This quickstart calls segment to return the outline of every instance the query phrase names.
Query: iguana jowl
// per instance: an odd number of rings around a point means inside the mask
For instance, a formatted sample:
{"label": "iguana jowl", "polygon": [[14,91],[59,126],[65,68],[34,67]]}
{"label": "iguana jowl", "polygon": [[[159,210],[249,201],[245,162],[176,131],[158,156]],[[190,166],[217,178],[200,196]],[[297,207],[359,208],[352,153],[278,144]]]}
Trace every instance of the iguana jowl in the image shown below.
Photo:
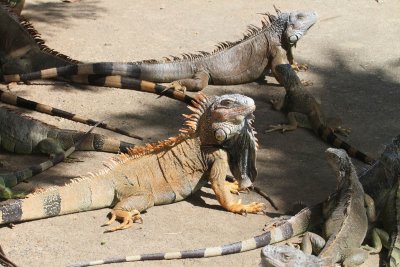
{"label": "iguana jowl", "polygon": [[[343,263],[344,266],[355,266],[360,265],[367,259],[368,253],[360,247],[368,231],[368,221],[375,221],[375,215],[374,204],[371,197],[364,193],[362,186],[358,179],[355,169],[350,159],[344,150],[329,148],[327,151],[328,161],[337,173],[338,184],[338,188],[323,204],[322,209],[324,222],[322,227],[323,237],[317,235],[313,233],[306,233],[303,239],[302,246],[303,251],[292,248],[288,246],[282,246],[277,248],[269,247],[264,248],[261,255],[264,266],[278,267],[291,266],[308,266],[313,267],[332,266],[336,263]],[[313,251],[318,254],[318,258],[309,254]]]}
{"label": "iguana jowl", "polygon": [[[197,54],[184,54],[183,58],[175,57],[164,61],[148,60],[130,63],[116,63],[108,62],[89,64],[72,65],[55,69],[44,70],[31,73],[21,74],[15,71],[15,75],[8,75],[3,78],[7,82],[56,77],[66,77],[76,75],[113,75],[127,76],[154,82],[172,82],[171,87],[176,89],[185,88],[191,91],[200,91],[208,84],[223,85],[231,85],[251,82],[264,77],[267,73],[274,72],[274,66],[278,64],[293,63],[292,48],[297,42],[317,20],[316,12],[297,12],[283,13],[277,10],[277,16],[267,14],[269,21],[264,20],[262,28],[251,25],[243,39],[235,42],[222,42],[213,53],[201,52]],[[85,78],[87,84],[91,81]]]}
{"label": "iguana jowl", "polygon": [[25,199],[0,203],[0,224],[44,218],[71,213],[107,207],[112,207],[112,219],[124,220],[122,224],[112,230],[124,229],[132,225],[134,221],[140,219],[140,212],[149,208],[154,205],[168,204],[182,200],[199,189],[208,178],[219,202],[226,210],[237,213],[259,213],[266,207],[263,203],[253,203],[245,205],[235,201],[229,190],[225,185],[225,179],[229,166],[233,173],[240,172],[234,177],[240,182],[247,182],[256,178],[255,160],[256,152],[256,141],[251,124],[255,107],[254,101],[250,98],[236,94],[207,98],[199,94],[197,108],[190,107],[194,113],[187,116],[186,124],[188,128],[182,130],[184,133],[161,142],[140,147],[136,147],[127,154],[120,155],[114,166],[92,177],[79,178],[64,186],[52,188],[40,193],[34,194]]}
{"label": "iguana jowl", "polygon": [[[298,126],[311,128],[317,136],[331,145],[337,148],[345,149],[348,154],[368,164],[372,164],[374,160],[365,154],[345,142],[338,137],[334,132],[346,133],[345,129],[338,125],[331,125],[325,117],[317,100],[305,89],[296,73],[293,70],[290,65],[286,64],[276,65],[275,70],[278,78],[285,88],[286,93],[284,98],[280,100],[271,100],[274,109],[283,111],[287,113],[288,120],[288,124],[283,124],[273,125],[265,132],[278,131],[282,131],[282,132],[295,130]],[[306,122],[304,122],[304,116],[306,116]]]}

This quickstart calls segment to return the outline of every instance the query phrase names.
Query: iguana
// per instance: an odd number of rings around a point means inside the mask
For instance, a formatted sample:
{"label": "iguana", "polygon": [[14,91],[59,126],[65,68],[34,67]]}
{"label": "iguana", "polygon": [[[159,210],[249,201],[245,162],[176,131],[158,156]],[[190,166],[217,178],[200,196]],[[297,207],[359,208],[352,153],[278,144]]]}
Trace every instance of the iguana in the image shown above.
{"label": "iguana", "polygon": [[371,240],[373,245],[373,249],[369,249],[372,253],[379,253],[383,245],[389,251],[386,259],[387,263],[390,267],[394,267],[400,264],[400,188],[400,135],[398,135],[384,150],[377,161],[369,168],[360,174],[360,179],[365,191],[374,199],[376,207],[378,219],[378,223],[377,228],[373,228]]}
{"label": "iguana", "polygon": [[[293,70],[290,65],[284,64],[275,66],[275,70],[279,79],[285,88],[286,93],[284,98],[280,100],[271,100],[274,109],[286,111],[289,123],[285,124],[272,125],[266,132],[279,131],[283,132],[296,130],[298,126],[311,128],[317,136],[331,145],[337,148],[345,149],[348,154],[368,164],[372,164],[374,160],[362,152],[348,144],[339,138],[334,132],[338,132],[344,134],[348,132],[345,129],[337,125],[331,125],[329,121],[323,115],[320,105],[316,99],[305,89],[297,75]],[[305,115],[307,117],[306,124],[303,121]]]}
{"label": "iguana", "polygon": [[122,154],[114,160],[114,165],[91,177],[78,178],[65,186],[51,188],[42,192],[33,194],[24,199],[0,203],[0,224],[38,219],[107,207],[112,207],[110,224],[114,219],[123,220],[122,224],[109,231],[113,231],[127,228],[132,226],[133,222],[140,219],[140,212],[149,208],[154,205],[168,204],[182,200],[196,191],[208,180],[221,206],[228,211],[236,213],[258,213],[265,209],[265,203],[257,203],[243,204],[234,200],[228,188],[224,184],[226,175],[229,167],[239,183],[246,183],[255,179],[257,173],[255,165],[256,153],[256,141],[251,124],[254,117],[255,104],[251,98],[236,94],[208,98],[202,95],[197,96],[196,108],[190,107],[194,113],[190,115],[186,115],[187,119],[185,123],[188,127],[181,130],[183,133],[164,141],[133,148],[126,154]]}
{"label": "iguana", "polygon": [[76,143],[71,145],[66,151],[62,150],[56,152],[53,157],[46,161],[39,164],[36,164],[19,171],[12,172],[6,173],[0,173],[0,199],[22,198],[26,196],[24,193],[15,193],[11,191],[10,187],[12,187],[23,181],[24,181],[38,174],[43,172],[61,162],[72,154],[85,140],[90,135],[93,130],[100,122],[95,125],[87,132],[82,135],[77,139]]}
{"label": "iguana", "polygon": [[258,80],[270,72],[274,73],[274,66],[278,64],[293,63],[292,48],[297,42],[317,21],[317,16],[315,12],[297,12],[283,13],[277,10],[277,16],[266,14],[269,21],[263,19],[261,28],[252,25],[248,28],[248,32],[241,40],[234,42],[224,42],[219,44],[216,50],[211,53],[201,51],[199,54],[183,54],[182,58],[176,57],[168,58],[164,61],[151,60],[129,63],[116,63],[108,62],[71,65],[54,69],[41,70],[31,73],[21,74],[21,72],[14,72],[15,75],[8,75],[4,77],[4,81],[9,82],[25,81],[35,79],[61,77],[76,75],[98,75],[102,76],[113,75],[126,76],[156,82],[172,82],[170,87],[176,89],[182,89],[186,88],[190,91],[200,91],[208,84],[221,85],[230,85],[241,84]]}
{"label": "iguana", "polygon": [[[93,125],[98,123],[98,121],[76,114],[33,101],[17,96],[10,92],[2,91],[0,88],[0,102],[19,107],[35,111],[53,116],[57,116],[73,121],[89,125]],[[141,140],[143,140],[143,138],[135,134],[129,132],[123,129],[109,125],[105,123],[101,123],[97,126],[100,128],[106,129],[117,133]]]}
{"label": "iguana", "polygon": [[[345,176],[339,175],[337,188],[335,193],[330,196],[327,201],[303,209],[289,219],[285,216],[280,217],[272,224],[268,224],[267,232],[249,239],[216,247],[212,247],[199,249],[164,253],[153,253],[119,257],[115,257],[101,260],[83,261],[70,266],[79,267],[104,264],[137,261],[162,260],[197,258],[202,258],[225,255],[243,252],[251,250],[282,241],[287,240],[293,237],[304,233],[317,226],[322,223],[322,219],[324,208],[340,209],[344,210],[350,202],[351,207],[354,207],[353,203],[359,199],[364,197],[362,192],[353,189],[353,179],[347,172]],[[341,156],[343,152],[329,148],[327,154],[333,157],[337,153]],[[352,175],[355,175],[354,168],[352,168]],[[364,206],[360,211],[365,213]],[[358,213],[359,209],[351,213]],[[344,216],[348,219],[351,216]],[[361,224],[360,229],[364,228]]]}
{"label": "iguana", "polygon": [[[0,147],[10,152],[23,154],[40,153],[51,155],[57,154],[74,145],[82,136],[84,132],[77,131],[58,128],[35,119],[20,114],[18,110],[14,110],[4,107],[0,107]],[[134,144],[118,140],[113,138],[98,134],[90,134],[78,148],[80,150],[90,150],[117,153],[120,151],[127,152],[129,148],[134,147]]]}
{"label": "iguana", "polygon": [[68,57],[51,49],[45,45],[39,34],[29,22],[25,18],[14,13],[6,3],[0,1],[0,74],[23,73],[40,70],[40,69],[63,66],[70,64],[76,64],[80,62]]}
{"label": "iguana", "polygon": [[[324,221],[322,229],[323,237],[310,232],[306,233],[302,242],[302,251],[289,247],[271,248],[271,247],[263,249],[262,256],[262,260],[266,266],[332,266],[336,263],[343,263],[344,266],[355,266],[360,265],[367,259],[368,253],[360,247],[367,233],[369,221],[373,222],[376,218],[374,203],[371,197],[364,193],[362,186],[359,180],[354,167],[350,159],[344,150],[329,148],[326,153],[328,161],[337,174],[338,184],[339,189],[325,201],[322,208]],[[318,254],[318,259],[310,253],[313,251]]]}

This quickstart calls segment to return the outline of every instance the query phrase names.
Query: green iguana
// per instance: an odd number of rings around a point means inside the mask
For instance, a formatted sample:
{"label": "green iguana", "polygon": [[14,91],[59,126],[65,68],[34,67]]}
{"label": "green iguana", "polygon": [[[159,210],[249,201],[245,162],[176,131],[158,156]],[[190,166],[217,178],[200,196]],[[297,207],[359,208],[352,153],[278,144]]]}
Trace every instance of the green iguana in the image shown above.
{"label": "green iguana", "polygon": [[[290,65],[284,64],[275,66],[275,70],[278,78],[285,88],[286,94],[284,98],[280,100],[271,100],[274,109],[286,111],[289,123],[285,124],[272,125],[266,132],[278,131],[282,131],[282,132],[295,130],[298,126],[310,128],[314,131],[314,133],[329,144],[335,147],[344,149],[349,155],[358,159],[368,164],[372,164],[374,160],[365,154],[345,142],[338,137],[335,132],[346,134],[348,131],[340,126],[336,125],[332,125],[332,121],[325,118],[322,112],[320,105],[316,99],[305,89],[297,75],[293,70]],[[305,115],[307,118],[306,123],[302,122]]]}
{"label": "green iguana", "polygon": [[[70,266],[78,267],[135,261],[162,260],[178,259],[197,258],[201,258],[226,255],[230,254],[243,252],[262,247],[271,244],[286,240],[298,235],[305,233],[314,227],[322,223],[322,215],[324,211],[324,207],[340,209],[347,208],[349,203],[353,206],[356,201],[363,196],[363,193],[353,189],[352,179],[346,174],[344,178],[342,174],[338,176],[338,184],[336,192],[329,197],[327,201],[313,206],[305,208],[287,220],[287,216],[280,217],[272,224],[268,224],[267,231],[260,235],[247,240],[237,242],[223,245],[218,247],[214,247],[176,252],[160,253],[154,253],[111,258],[102,260],[84,261]],[[339,155],[343,152],[329,148],[327,153],[332,157],[338,153]],[[360,210],[365,212],[365,209]]]}
{"label": "green iguana", "polygon": [[[18,110],[14,110],[4,107],[0,107],[0,147],[9,152],[22,154],[41,153],[51,155],[57,154],[74,145],[80,139],[84,132],[77,131],[58,128],[35,119],[20,114]],[[116,153],[120,151],[127,152],[129,148],[134,147],[134,144],[118,140],[113,138],[98,134],[90,134],[78,148],[80,150],[89,150]]]}
{"label": "green iguana", "polygon": [[266,14],[270,22],[264,19],[262,28],[252,25],[248,28],[248,32],[241,40],[234,42],[226,42],[220,43],[215,51],[211,53],[201,51],[199,54],[183,54],[182,58],[176,57],[168,58],[164,61],[148,60],[130,63],[115,63],[109,62],[73,65],[52,69],[40,70],[30,73],[13,72],[16,75],[6,75],[3,81],[8,82],[26,81],[34,79],[51,78],[66,78],[70,76],[83,75],[87,83],[86,75],[101,75],[106,82],[105,76],[115,75],[126,76],[156,82],[172,82],[169,88],[180,89],[186,88],[191,91],[198,91],[203,89],[207,84],[224,85],[242,84],[260,79],[270,72],[274,73],[274,67],[278,64],[293,63],[293,57],[292,48],[297,42],[317,21],[317,16],[315,12],[299,12],[283,13],[277,10],[277,16]]}
{"label": "green iguana", "polygon": [[257,173],[255,165],[257,144],[251,124],[254,117],[255,105],[253,99],[237,94],[207,98],[201,94],[197,96],[196,108],[189,107],[194,113],[187,116],[186,124],[188,128],[183,129],[181,134],[158,143],[133,148],[126,154],[122,154],[114,161],[114,165],[91,177],[78,178],[64,186],[51,188],[42,192],[33,194],[24,199],[0,203],[0,224],[38,219],[107,207],[112,207],[110,224],[115,219],[123,221],[121,225],[110,230],[113,231],[130,227],[135,221],[140,219],[140,212],[156,205],[168,204],[182,200],[197,191],[208,179],[221,206],[228,211],[236,213],[259,213],[265,209],[265,203],[255,203],[245,204],[235,201],[229,189],[225,184],[225,179],[229,167],[239,184],[254,181]]}
{"label": "green iguana", "polygon": [[[56,151],[52,158],[42,163],[33,165],[22,170],[8,173],[0,173],[0,199],[22,198],[26,196],[24,193],[16,193],[12,192],[9,188],[14,186],[21,182],[26,180],[38,174],[43,172],[61,162],[71,155],[76,149],[78,147],[83,144],[86,138],[88,138],[93,130],[99,123],[97,123],[87,132],[80,135],[75,144],[72,144],[66,151],[62,150]],[[56,143],[53,141],[49,141],[52,147]],[[49,147],[48,143],[45,145]],[[35,132],[35,129],[32,130]]]}
{"label": "green iguana", "polygon": [[378,228],[372,228],[371,236],[373,248],[369,249],[371,253],[378,253],[384,246],[388,251],[386,259],[388,266],[393,267],[400,265],[400,173],[400,135],[398,135],[385,149],[375,164],[360,175],[360,179],[365,191],[374,199],[378,218]]}
{"label": "green iguana", "polygon": [[[265,248],[262,252],[262,260],[266,266],[273,266],[277,267],[290,266],[332,266],[336,263],[343,263],[344,266],[355,266],[360,265],[367,259],[368,255],[367,251],[360,247],[367,233],[369,221],[373,222],[376,218],[374,203],[371,197],[364,193],[362,186],[359,180],[354,167],[350,159],[344,150],[329,148],[327,152],[328,161],[333,168],[337,173],[338,185],[339,189],[325,201],[322,208],[324,221],[322,229],[323,237],[310,232],[306,233],[302,242],[302,251],[288,247],[274,248]],[[318,259],[310,254],[313,251],[318,254]]]}
{"label": "green iguana", "polygon": [[[17,96],[11,92],[7,92],[0,90],[0,102],[15,106],[24,108],[53,116],[57,116],[73,121],[89,125],[93,125],[98,123],[98,121],[88,118],[56,108],[40,103],[33,101]],[[101,123],[97,126],[100,128],[106,129],[117,133],[141,140],[143,140],[143,138],[120,128],[114,127],[105,123]]]}

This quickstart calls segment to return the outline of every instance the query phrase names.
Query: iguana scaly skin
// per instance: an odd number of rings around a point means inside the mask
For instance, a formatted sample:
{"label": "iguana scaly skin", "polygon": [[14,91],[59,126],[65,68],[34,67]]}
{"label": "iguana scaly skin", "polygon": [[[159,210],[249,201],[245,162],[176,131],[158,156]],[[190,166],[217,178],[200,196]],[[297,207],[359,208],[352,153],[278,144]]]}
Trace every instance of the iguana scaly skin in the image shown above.
{"label": "iguana scaly skin", "polygon": [[300,12],[282,13],[277,10],[278,16],[266,14],[270,22],[264,19],[262,28],[252,25],[248,29],[248,33],[241,40],[234,42],[224,42],[219,44],[217,49],[213,53],[201,52],[197,54],[184,54],[182,58],[173,57],[164,61],[148,60],[140,62],[126,63],[116,63],[108,62],[89,64],[72,65],[59,68],[39,71],[23,75],[17,71],[14,75],[4,77],[5,82],[18,81],[24,81],[35,79],[62,77],[77,75],[99,75],[103,76],[114,75],[126,76],[156,82],[172,82],[171,87],[177,89],[187,89],[191,91],[198,91],[203,89],[207,84],[228,85],[242,84],[260,79],[270,72],[274,73],[274,66],[278,64],[293,63],[292,48],[297,42],[317,20],[316,12]]}
{"label": "iguana scaly skin", "polygon": [[360,179],[365,191],[374,199],[377,212],[379,227],[372,230],[372,238],[373,248],[370,252],[379,253],[383,245],[388,251],[386,259],[388,266],[393,267],[400,265],[400,135],[398,135],[384,150],[377,161],[368,169],[360,175]]}
{"label": "iguana scaly skin", "polygon": [[[84,132],[62,129],[56,127],[42,122],[38,120],[19,114],[18,110],[13,110],[2,107],[0,109],[0,147],[10,152],[24,154],[41,153],[50,155],[59,153],[74,145],[82,136]],[[90,134],[81,144],[77,149],[82,150],[99,151],[117,153],[120,151],[127,152],[129,148],[135,145],[99,134]]]}
{"label": "iguana scaly skin", "polygon": [[305,208],[289,219],[284,221],[278,226],[272,227],[267,231],[262,234],[249,239],[216,247],[210,247],[198,249],[173,252],[152,253],[129,256],[117,257],[102,260],[84,261],[70,265],[70,267],[79,267],[115,263],[139,261],[164,260],[198,258],[206,258],[239,253],[252,250],[271,244],[286,240],[305,232],[318,222],[321,215],[320,205]]}
{"label": "iguana scaly skin", "polygon": [[39,34],[29,22],[24,18],[12,12],[9,6],[3,2],[0,2],[0,73],[4,74],[21,73],[36,71],[46,68],[56,67],[80,63],[77,61],[73,60],[68,57],[49,48],[45,45]]}
{"label": "iguana scaly skin", "polygon": [[236,213],[257,213],[265,210],[265,204],[261,203],[242,204],[235,201],[229,190],[225,185],[225,179],[229,167],[239,183],[254,180],[257,172],[255,167],[256,153],[256,141],[251,124],[255,107],[254,101],[250,98],[240,95],[235,94],[209,98],[202,95],[197,96],[196,108],[190,107],[194,113],[186,116],[188,128],[181,130],[185,133],[161,142],[133,148],[128,154],[121,154],[114,162],[114,166],[91,177],[80,178],[62,187],[56,187],[32,195],[25,199],[0,203],[0,224],[31,220],[108,207],[112,207],[112,218],[109,223],[116,219],[123,220],[122,224],[110,231],[128,228],[136,221],[140,219],[140,212],[156,205],[168,204],[182,200],[196,191],[208,180],[221,206],[228,211]]}
{"label": "iguana scaly skin", "polygon": [[[76,114],[33,101],[17,96],[13,93],[0,90],[0,102],[15,106],[24,108],[53,116],[57,116],[73,121],[89,125],[94,125],[100,122],[77,114]],[[141,140],[143,140],[143,138],[139,136],[117,127],[114,127],[105,123],[101,123],[97,126],[100,128],[106,129],[117,133]]]}
{"label": "iguana scaly skin", "polygon": [[261,251],[261,263],[258,267],[321,267],[326,267],[326,266],[322,259],[313,255],[308,255],[296,248],[289,245],[266,245]]}
{"label": "iguana scaly skin", "polygon": [[[90,135],[93,130],[99,123],[97,123],[87,132],[82,134],[77,140],[75,144],[74,144],[65,151],[61,149],[55,152],[54,156],[48,160],[39,164],[33,165],[22,170],[8,173],[0,173],[0,199],[20,198],[27,196],[22,193],[16,193],[12,192],[9,188],[14,186],[21,182],[26,180],[52,167],[61,162],[73,153],[84,141]],[[56,143],[50,141],[52,146]]]}
{"label": "iguana scaly skin", "polygon": [[[289,64],[277,65],[275,69],[278,78],[284,86],[286,91],[285,97],[279,101],[275,100],[272,100],[273,108],[277,110],[282,110],[287,113],[289,123],[287,124],[272,125],[266,132],[277,131],[294,131],[298,126],[305,127],[311,127],[315,134],[329,144],[335,147],[344,149],[349,155],[358,159],[368,164],[372,164],[374,160],[342,140],[335,134],[335,131],[340,133],[347,132],[339,126],[331,126],[323,114],[320,105],[314,97],[305,89],[297,75]],[[305,115],[307,118],[307,124],[302,124],[301,121]]]}

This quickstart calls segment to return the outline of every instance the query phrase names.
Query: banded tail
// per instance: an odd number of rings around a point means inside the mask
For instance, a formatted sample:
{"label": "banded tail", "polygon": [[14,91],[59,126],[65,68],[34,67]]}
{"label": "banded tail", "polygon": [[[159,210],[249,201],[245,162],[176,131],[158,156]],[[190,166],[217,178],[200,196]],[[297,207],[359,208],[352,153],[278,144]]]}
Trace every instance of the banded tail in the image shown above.
{"label": "banded tail", "polygon": [[316,205],[310,208],[305,208],[288,220],[282,224],[273,228],[262,234],[249,239],[216,247],[211,247],[199,249],[164,253],[153,253],[121,257],[115,257],[101,260],[85,261],[70,265],[70,267],[80,267],[114,263],[118,263],[138,261],[163,260],[198,258],[206,258],[239,253],[256,249],[264,246],[282,241],[303,233],[307,231],[312,226],[319,222],[319,216],[321,209],[321,205]]}
{"label": "banded tail", "polygon": [[98,125],[97,127],[105,129],[134,138],[141,140],[144,138],[119,128],[111,126],[105,123],[101,122],[88,118],[83,117],[79,115],[43,104],[20,97],[12,93],[0,90],[0,101],[7,104],[32,110],[50,115],[55,116],[61,117],[66,119],[84,124],[91,125]]}
{"label": "banded tail", "polygon": [[20,171],[13,172],[9,173],[0,174],[0,198],[10,198],[14,195],[8,187],[12,187],[25,180],[45,171],[46,170],[56,165],[72,154],[80,144],[84,143],[83,142],[100,122],[93,126],[90,130],[80,137],[80,139],[72,146],[67,150],[63,152],[57,154],[52,158],[44,162],[26,168]]}
{"label": "banded tail", "polygon": [[356,158],[365,163],[371,165],[375,162],[375,160],[352,146],[339,138],[331,129],[321,124],[317,127],[317,128],[316,132],[319,137],[326,142],[336,148],[340,148],[345,150],[349,155],[350,156]]}

